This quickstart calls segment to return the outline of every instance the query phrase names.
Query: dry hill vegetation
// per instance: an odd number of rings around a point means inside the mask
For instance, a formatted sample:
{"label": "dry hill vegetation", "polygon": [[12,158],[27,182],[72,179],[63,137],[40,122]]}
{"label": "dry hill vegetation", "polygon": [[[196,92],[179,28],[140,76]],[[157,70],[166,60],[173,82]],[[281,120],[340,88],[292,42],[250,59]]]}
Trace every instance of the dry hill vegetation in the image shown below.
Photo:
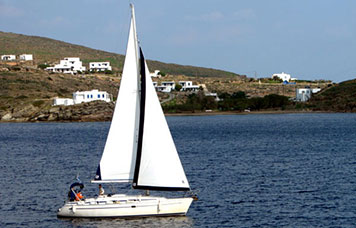
{"label": "dry hill vegetation", "polygon": [[[60,120],[73,121],[110,120],[112,113],[113,105],[99,102],[92,104],[79,105],[55,108],[52,105],[54,97],[72,97],[72,92],[96,89],[106,91],[112,95],[115,101],[120,81],[120,75],[124,59],[122,55],[106,52],[47,38],[0,32],[0,54],[34,54],[34,61],[24,62],[17,61],[13,62],[0,62],[0,119],[16,121]],[[215,92],[225,97],[225,103],[214,101],[210,98],[204,98],[201,93],[194,95],[188,93],[174,92],[174,98],[164,105],[167,111],[174,112],[178,106],[191,111],[203,111],[210,108],[224,110],[243,110],[251,107],[259,110],[269,106],[274,109],[287,108],[293,108],[335,111],[356,111],[355,91],[356,81],[345,82],[329,88],[329,82],[299,82],[295,85],[283,85],[279,83],[272,83],[262,80],[254,80],[229,72],[213,69],[162,63],[157,61],[148,61],[150,70],[159,69],[167,75],[159,79],[153,79],[160,83],[164,81],[192,81],[196,85],[200,85],[204,92]],[[37,67],[39,64],[56,62],[65,57],[76,57],[80,57],[86,66],[89,61],[110,61],[114,68],[114,74],[81,74],[77,75],[59,74],[51,74]],[[306,86],[319,87],[325,90],[313,99],[310,103],[296,106],[287,99],[295,97],[295,90]],[[168,94],[159,94],[162,99],[166,99]]]}
{"label": "dry hill vegetation", "polygon": [[356,112],[356,79],[342,82],[334,86],[328,88],[322,93],[320,93],[313,97],[306,105],[307,108],[317,111],[321,111],[344,112]]}
{"label": "dry hill vegetation", "polygon": [[119,84],[118,78],[105,76],[106,75],[94,76],[79,76],[71,75],[49,74],[48,73],[39,71],[35,72],[8,72],[0,72],[0,116],[11,115],[11,119],[28,120],[34,116],[39,115],[44,110],[50,110],[52,107],[54,97],[72,97],[72,93],[76,91],[83,91],[95,89],[106,91],[111,94],[117,94],[117,91]]}
{"label": "dry hill vegetation", "polygon": [[[35,36],[30,36],[12,33],[0,32],[0,54],[14,54],[18,55],[26,53],[34,55],[35,64],[52,63],[57,62],[65,57],[80,57],[84,64],[95,61],[110,61],[115,71],[122,72],[124,57],[123,55],[97,50],[52,39]],[[151,70],[158,69],[165,73],[176,75],[188,75],[206,77],[236,77],[240,75],[225,71],[207,68],[189,66],[185,66],[174,64],[169,64],[156,61],[147,60]]]}

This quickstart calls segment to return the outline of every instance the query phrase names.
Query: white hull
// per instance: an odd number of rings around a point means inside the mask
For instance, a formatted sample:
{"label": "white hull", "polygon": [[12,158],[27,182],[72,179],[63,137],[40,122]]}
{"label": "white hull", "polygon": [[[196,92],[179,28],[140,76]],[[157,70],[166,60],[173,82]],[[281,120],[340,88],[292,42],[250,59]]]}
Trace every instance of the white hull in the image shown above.
{"label": "white hull", "polygon": [[89,198],[82,201],[66,202],[64,206],[58,210],[57,216],[60,217],[87,218],[120,217],[135,217],[158,216],[186,215],[193,198],[171,198],[148,196],[133,196],[116,194],[111,196],[100,196],[96,198]]}

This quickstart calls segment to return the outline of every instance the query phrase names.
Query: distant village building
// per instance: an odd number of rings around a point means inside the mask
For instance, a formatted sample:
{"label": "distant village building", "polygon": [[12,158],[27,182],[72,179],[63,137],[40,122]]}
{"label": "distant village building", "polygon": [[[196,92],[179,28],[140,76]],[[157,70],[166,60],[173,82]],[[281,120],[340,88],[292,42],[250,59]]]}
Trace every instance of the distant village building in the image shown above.
{"label": "distant village building", "polygon": [[81,91],[83,92],[78,91],[74,93],[73,92],[73,96],[74,104],[78,104],[84,102],[89,102],[97,100],[101,100],[103,101],[110,102],[111,100],[110,95],[106,92],[104,91],[92,90],[90,91]]}
{"label": "distant village building", "polygon": [[173,81],[165,81],[161,83],[162,86],[171,87],[172,90],[176,89],[175,88],[175,82]]}
{"label": "distant village building", "polygon": [[150,72],[150,76],[152,77],[156,77],[160,78],[161,77],[160,72],[159,70],[155,70],[152,74],[152,72]]}
{"label": "distant village building", "polygon": [[155,82],[153,83],[157,91],[160,92],[170,93],[171,91],[175,89],[175,82],[173,81],[166,81],[161,83],[161,86],[158,86],[157,82]]}
{"label": "distant village building", "polygon": [[283,81],[284,83],[285,81],[288,82],[292,80],[297,80],[297,78],[291,78],[291,75],[289,74],[287,74],[283,72],[281,73],[277,73],[272,75],[272,78],[277,77]]}
{"label": "distant village building", "polygon": [[162,86],[157,86],[155,87],[158,92],[162,92],[169,93],[172,91],[172,87],[170,86],[166,86],[160,85]]}
{"label": "distant village building", "polygon": [[206,95],[204,96],[209,96],[214,97],[215,101],[220,101],[220,99],[217,94],[218,93],[213,93],[209,92],[204,94]]}
{"label": "distant village building", "polygon": [[54,106],[61,105],[70,106],[68,105],[73,105],[74,103],[73,99],[67,98],[55,98],[53,104]]}
{"label": "distant village building", "polygon": [[1,60],[6,61],[11,61],[16,60],[16,55],[1,55]]}
{"label": "distant village building", "polygon": [[20,61],[21,60],[28,61],[32,61],[33,59],[33,55],[31,54],[23,54],[19,56]]}
{"label": "distant village building", "polygon": [[89,69],[90,71],[99,72],[103,72],[107,70],[108,71],[112,71],[112,67],[110,66],[110,62],[90,62],[89,65]]}
{"label": "distant village building", "polygon": [[296,101],[301,102],[305,102],[309,100],[311,98],[312,94],[318,93],[321,89],[319,88],[312,88],[314,89],[308,88],[301,88],[296,90]]}
{"label": "distant village building", "polygon": [[[153,82],[154,86],[158,92],[164,92],[169,93],[176,88],[175,86],[175,82],[173,81],[166,81],[162,82],[160,86],[159,86],[157,82]],[[192,92],[198,91],[200,87],[197,85],[193,85],[192,81],[179,81],[178,83],[183,87],[179,90],[182,91],[194,91]]]}
{"label": "distant village building", "polygon": [[94,90],[90,90],[92,91],[78,91],[73,93],[73,97],[72,99],[68,98],[55,98],[54,101],[53,105],[68,105],[79,104],[85,102],[89,102],[93,101],[100,100],[107,102],[109,102],[112,100],[110,94],[104,91]]}
{"label": "distant village building", "polygon": [[178,82],[182,87],[181,91],[197,91],[199,90],[199,86],[197,85],[193,85],[192,81],[180,81]]}
{"label": "distant village building", "polygon": [[64,60],[60,60],[60,63],[56,65],[53,67],[47,67],[45,70],[55,73],[67,73],[74,74],[80,72],[82,72],[86,70],[86,67],[82,66],[82,63],[78,57],[66,57],[68,58],[64,58]]}

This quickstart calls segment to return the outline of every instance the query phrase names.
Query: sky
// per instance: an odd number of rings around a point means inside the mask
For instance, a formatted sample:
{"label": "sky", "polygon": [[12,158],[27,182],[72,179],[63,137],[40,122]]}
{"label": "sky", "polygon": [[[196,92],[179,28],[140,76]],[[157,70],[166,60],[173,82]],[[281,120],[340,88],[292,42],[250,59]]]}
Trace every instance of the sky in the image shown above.
{"label": "sky", "polygon": [[299,79],[311,80],[324,79],[339,82],[356,78],[356,0],[183,0],[131,0],[0,0],[0,31],[40,36],[121,54],[125,53],[130,17],[129,3],[135,3],[138,36],[146,58],[163,62],[214,68],[247,75],[251,77],[269,77],[274,73],[286,72]]}

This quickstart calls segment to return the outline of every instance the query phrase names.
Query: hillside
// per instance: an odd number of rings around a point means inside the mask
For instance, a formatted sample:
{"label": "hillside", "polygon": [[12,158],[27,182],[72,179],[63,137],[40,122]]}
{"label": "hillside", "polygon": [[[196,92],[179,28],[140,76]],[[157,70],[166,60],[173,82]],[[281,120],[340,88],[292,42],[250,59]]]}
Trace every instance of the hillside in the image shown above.
{"label": "hillside", "polygon": [[[116,77],[110,77],[102,75],[80,76],[53,74],[49,74],[42,71],[32,71],[28,72],[0,72],[0,117],[6,120],[28,121],[52,109],[53,99],[55,97],[64,97],[71,98],[74,91],[85,91],[95,89],[106,91],[111,94],[116,94],[119,86],[119,79]],[[96,111],[101,108],[98,106]],[[112,115],[109,112],[109,117]]]}
{"label": "hillside", "polygon": [[313,97],[307,105],[310,108],[316,111],[320,111],[343,112],[356,112],[356,79],[342,82],[331,87],[327,89]]}
{"label": "hillside", "polygon": [[[30,36],[12,33],[2,32],[0,30],[0,55],[5,54],[15,54],[17,55],[26,53],[34,55],[35,64],[46,63],[52,63],[57,62],[65,57],[80,57],[84,65],[86,65],[92,61],[110,61],[114,69],[115,70],[121,72],[123,65],[124,57],[123,55],[97,50],[52,39],[35,36]],[[181,75],[207,77],[235,77],[240,75],[230,72],[207,68],[163,63],[161,62],[148,60],[149,69],[153,70],[158,69],[166,73],[173,75]]]}

